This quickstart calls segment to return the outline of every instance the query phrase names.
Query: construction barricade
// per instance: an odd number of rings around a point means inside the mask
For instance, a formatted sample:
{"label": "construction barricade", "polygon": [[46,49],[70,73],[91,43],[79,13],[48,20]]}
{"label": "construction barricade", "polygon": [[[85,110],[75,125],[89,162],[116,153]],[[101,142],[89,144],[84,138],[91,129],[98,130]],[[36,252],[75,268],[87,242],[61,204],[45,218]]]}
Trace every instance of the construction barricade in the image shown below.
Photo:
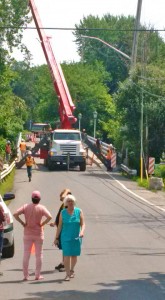
{"label": "construction barricade", "polygon": [[116,168],[116,152],[113,152],[111,160],[111,165],[112,169],[115,168]]}
{"label": "construction barricade", "polygon": [[155,162],[155,158],[153,157],[149,157],[148,171],[149,176],[150,175],[154,174]]}

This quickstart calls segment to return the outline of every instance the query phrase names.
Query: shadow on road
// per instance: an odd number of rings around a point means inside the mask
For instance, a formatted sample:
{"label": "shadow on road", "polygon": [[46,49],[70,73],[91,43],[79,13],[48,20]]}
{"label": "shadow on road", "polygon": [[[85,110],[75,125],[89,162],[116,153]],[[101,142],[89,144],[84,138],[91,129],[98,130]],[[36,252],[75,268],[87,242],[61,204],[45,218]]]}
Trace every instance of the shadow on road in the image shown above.
{"label": "shadow on road", "polygon": [[[98,300],[102,299],[107,300],[143,300],[141,299],[148,300],[165,300],[165,273],[159,273],[153,272],[155,273],[143,274],[141,273],[142,277],[138,279],[120,280],[107,284],[100,282],[96,283],[97,289],[96,291],[85,291],[69,289],[68,286],[71,283],[60,281],[52,280],[52,283],[63,283],[63,290],[61,291],[50,290],[48,291],[34,293],[32,292],[27,295],[30,297],[22,298],[22,300],[40,299],[41,300],[49,300],[53,299],[60,300],[70,299],[75,300],[81,300],[85,299],[90,300]],[[44,281],[40,282],[28,282],[31,284],[46,284],[51,282],[49,281]],[[7,300],[18,300],[13,298]]]}

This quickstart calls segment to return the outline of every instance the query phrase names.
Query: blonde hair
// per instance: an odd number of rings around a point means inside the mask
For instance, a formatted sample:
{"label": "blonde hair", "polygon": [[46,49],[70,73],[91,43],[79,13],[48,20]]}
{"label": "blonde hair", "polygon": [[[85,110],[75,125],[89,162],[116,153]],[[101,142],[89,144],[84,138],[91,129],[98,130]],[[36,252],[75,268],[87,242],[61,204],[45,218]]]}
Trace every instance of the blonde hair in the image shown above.
{"label": "blonde hair", "polygon": [[70,189],[67,188],[63,190],[60,194],[60,201],[63,201],[68,194],[72,194],[71,193]]}
{"label": "blonde hair", "polygon": [[74,202],[74,206],[76,202],[76,198],[72,195],[70,194],[66,196],[64,200],[64,206],[66,206],[68,201],[70,200]]}

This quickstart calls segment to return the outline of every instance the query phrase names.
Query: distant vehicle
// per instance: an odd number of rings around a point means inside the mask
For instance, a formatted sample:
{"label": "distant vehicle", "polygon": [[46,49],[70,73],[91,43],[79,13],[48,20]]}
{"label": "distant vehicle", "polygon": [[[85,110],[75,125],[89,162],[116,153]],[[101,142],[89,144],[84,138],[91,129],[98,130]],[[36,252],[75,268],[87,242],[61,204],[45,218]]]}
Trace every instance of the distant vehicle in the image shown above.
{"label": "distant vehicle", "polygon": [[86,150],[84,147],[81,136],[81,132],[79,130],[71,129],[57,129],[52,132],[51,139],[51,147],[48,152],[48,155],[46,161],[46,166],[47,164],[49,170],[51,170],[55,169],[57,165],[67,165],[67,167],[72,166],[72,167],[77,166],[79,166],[81,172],[86,170]]}
{"label": "distant vehicle", "polygon": [[[32,128],[32,132],[36,133],[36,137],[46,137],[42,140],[38,144],[40,148],[39,154],[41,159],[44,159],[44,164],[51,170],[55,169],[59,165],[66,165],[68,170],[73,166],[79,166],[80,171],[86,171],[86,150],[83,144],[81,136],[81,132],[73,129],[73,124],[76,124],[77,118],[73,114],[75,107],[70,94],[62,69],[60,65],[56,60],[50,42],[50,38],[45,34],[34,0],[29,0],[28,2],[30,7],[35,24],[41,41],[41,45],[45,55],[46,60],[48,65],[54,88],[58,98],[59,106],[58,110],[60,119],[60,128],[62,129],[51,131],[53,130],[47,128],[49,124],[33,123]],[[37,147],[33,150],[37,153]]]}
{"label": "distant vehicle", "polygon": [[6,201],[11,200],[15,198],[15,195],[11,193],[7,193],[2,197],[0,194],[0,203],[2,206],[3,207],[6,218],[6,220],[4,223],[4,240],[3,244],[2,257],[5,258],[10,258],[14,256],[14,235],[13,222],[13,218],[11,213],[8,207],[5,202]]}
{"label": "distant vehicle", "polygon": [[31,132],[33,132],[36,136],[37,137],[41,137],[39,136],[45,133],[49,132],[53,129],[51,129],[51,125],[48,123],[33,123],[32,126]]}

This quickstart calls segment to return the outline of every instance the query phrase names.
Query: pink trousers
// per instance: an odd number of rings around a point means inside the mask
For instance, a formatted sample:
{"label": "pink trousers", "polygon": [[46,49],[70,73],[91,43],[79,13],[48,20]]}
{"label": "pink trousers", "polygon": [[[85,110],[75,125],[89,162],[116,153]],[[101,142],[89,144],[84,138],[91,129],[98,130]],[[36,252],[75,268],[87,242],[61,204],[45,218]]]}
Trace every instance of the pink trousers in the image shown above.
{"label": "pink trousers", "polygon": [[28,279],[29,273],[28,269],[29,265],[29,261],[31,253],[31,251],[33,243],[34,243],[35,247],[36,265],[35,272],[35,276],[37,279],[40,275],[42,265],[43,255],[43,239],[40,237],[28,236],[24,236],[24,248],[23,265],[23,270],[24,278],[27,279]]}

